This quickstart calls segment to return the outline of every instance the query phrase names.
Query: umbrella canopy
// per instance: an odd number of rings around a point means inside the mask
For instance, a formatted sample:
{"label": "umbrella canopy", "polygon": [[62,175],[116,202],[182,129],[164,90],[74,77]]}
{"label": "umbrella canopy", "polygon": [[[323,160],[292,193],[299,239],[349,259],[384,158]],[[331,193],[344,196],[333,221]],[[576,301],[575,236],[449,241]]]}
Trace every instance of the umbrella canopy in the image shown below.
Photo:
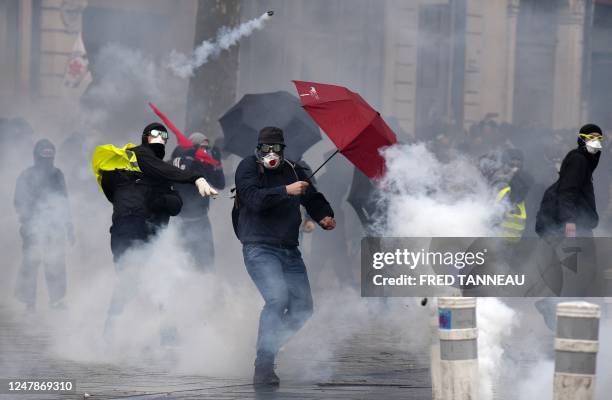
{"label": "umbrella canopy", "polygon": [[224,150],[235,154],[243,158],[253,154],[257,144],[258,131],[265,127],[272,126],[280,128],[284,131],[285,145],[286,143],[285,155],[288,159],[296,161],[301,159],[304,152],[321,139],[321,135],[318,127],[308,114],[303,110],[299,101],[296,97],[285,91],[268,93],[252,94],[246,95],[219,119],[225,138]]}
{"label": "umbrella canopy", "polygon": [[380,148],[397,143],[396,136],[383,120],[378,112],[371,107],[359,94],[355,93],[344,87],[333,85],[310,82],[294,81],[298,93],[304,108],[329,137],[343,155],[347,158],[369,178],[376,178],[382,176],[385,170],[385,160],[379,153]]}

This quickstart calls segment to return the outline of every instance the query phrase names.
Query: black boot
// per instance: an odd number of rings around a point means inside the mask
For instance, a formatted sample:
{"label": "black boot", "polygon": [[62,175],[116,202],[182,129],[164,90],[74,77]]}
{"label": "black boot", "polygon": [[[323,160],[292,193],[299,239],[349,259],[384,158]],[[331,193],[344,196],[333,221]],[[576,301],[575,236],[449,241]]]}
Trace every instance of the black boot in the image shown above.
{"label": "black boot", "polygon": [[255,370],[253,378],[253,385],[274,386],[278,386],[280,382],[279,377],[275,374],[274,369],[274,356],[267,354],[258,354],[255,363]]}

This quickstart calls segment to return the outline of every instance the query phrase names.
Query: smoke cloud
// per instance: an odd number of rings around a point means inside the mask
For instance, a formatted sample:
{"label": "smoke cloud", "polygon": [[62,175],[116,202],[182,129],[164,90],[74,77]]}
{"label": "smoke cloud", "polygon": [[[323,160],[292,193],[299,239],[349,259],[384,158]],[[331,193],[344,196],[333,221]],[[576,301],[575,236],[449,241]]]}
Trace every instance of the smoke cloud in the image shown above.
{"label": "smoke cloud", "polygon": [[491,222],[501,211],[495,207],[495,199],[491,190],[477,169],[466,157],[457,156],[448,163],[443,163],[422,144],[392,146],[384,151],[388,172],[380,183],[381,191],[380,205],[386,208],[385,213],[376,224],[375,231],[385,236],[405,236],[412,237],[449,236],[463,237],[486,236],[492,231]]}
{"label": "smoke cloud", "polygon": [[224,50],[226,50],[238,43],[241,38],[248,37],[256,30],[263,29],[265,23],[270,17],[269,13],[264,13],[260,17],[253,19],[241,24],[237,27],[232,28],[226,27],[222,27],[218,32],[216,39],[213,41],[207,40],[203,42],[195,49],[191,55],[187,55],[173,50],[170,55],[170,59],[167,65],[177,77],[188,78],[194,75],[194,71],[206,63],[211,59],[218,56]]}
{"label": "smoke cloud", "polygon": [[497,298],[479,298],[477,306],[477,314],[479,334],[478,343],[480,386],[479,398],[483,400],[493,400],[495,391],[500,385],[500,379],[503,375],[503,369],[504,349],[502,344],[512,337],[514,329],[518,323],[518,316],[515,310],[509,307]]}

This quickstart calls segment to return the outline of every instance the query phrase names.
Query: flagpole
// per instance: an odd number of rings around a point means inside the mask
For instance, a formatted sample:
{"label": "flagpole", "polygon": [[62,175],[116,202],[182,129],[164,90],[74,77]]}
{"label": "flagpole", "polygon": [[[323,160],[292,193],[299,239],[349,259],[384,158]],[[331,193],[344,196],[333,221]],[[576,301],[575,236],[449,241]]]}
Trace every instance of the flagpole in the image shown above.
{"label": "flagpole", "polygon": [[309,180],[325,165],[325,164],[340,151],[338,149],[329,157],[306,179]]}

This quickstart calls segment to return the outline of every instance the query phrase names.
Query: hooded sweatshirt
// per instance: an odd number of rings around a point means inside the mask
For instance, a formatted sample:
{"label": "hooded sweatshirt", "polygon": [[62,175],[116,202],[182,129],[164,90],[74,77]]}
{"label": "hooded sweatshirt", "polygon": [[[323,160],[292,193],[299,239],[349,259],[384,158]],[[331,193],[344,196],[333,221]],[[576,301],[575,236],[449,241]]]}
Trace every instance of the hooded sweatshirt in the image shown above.
{"label": "hooded sweatshirt", "polygon": [[51,226],[58,227],[71,222],[65,178],[61,170],[54,166],[55,147],[48,139],[41,139],[35,145],[33,153],[34,165],[23,171],[17,179],[14,200],[15,209],[21,223],[26,225],[40,223],[45,226]]}
{"label": "hooded sweatshirt", "polygon": [[598,224],[599,219],[596,206],[593,183],[593,173],[598,164],[601,153],[593,154],[589,153],[583,145],[568,153],[562,163],[560,171],[558,192],[559,210],[559,219],[562,224],[569,223],[575,223],[578,228],[590,230],[595,228]]}
{"label": "hooded sweatshirt", "polygon": [[291,196],[287,194],[286,186],[300,180],[306,181],[307,177],[303,169],[298,166],[293,166],[289,162],[285,162],[276,170],[265,169],[258,164],[257,158],[253,155],[242,160],[236,171],[235,180],[239,206],[238,235],[242,243],[259,243],[292,247],[298,246],[299,229],[301,222],[300,204],[304,206],[312,219],[317,222],[328,216],[334,217],[333,210],[323,195],[311,184],[303,196]]}

